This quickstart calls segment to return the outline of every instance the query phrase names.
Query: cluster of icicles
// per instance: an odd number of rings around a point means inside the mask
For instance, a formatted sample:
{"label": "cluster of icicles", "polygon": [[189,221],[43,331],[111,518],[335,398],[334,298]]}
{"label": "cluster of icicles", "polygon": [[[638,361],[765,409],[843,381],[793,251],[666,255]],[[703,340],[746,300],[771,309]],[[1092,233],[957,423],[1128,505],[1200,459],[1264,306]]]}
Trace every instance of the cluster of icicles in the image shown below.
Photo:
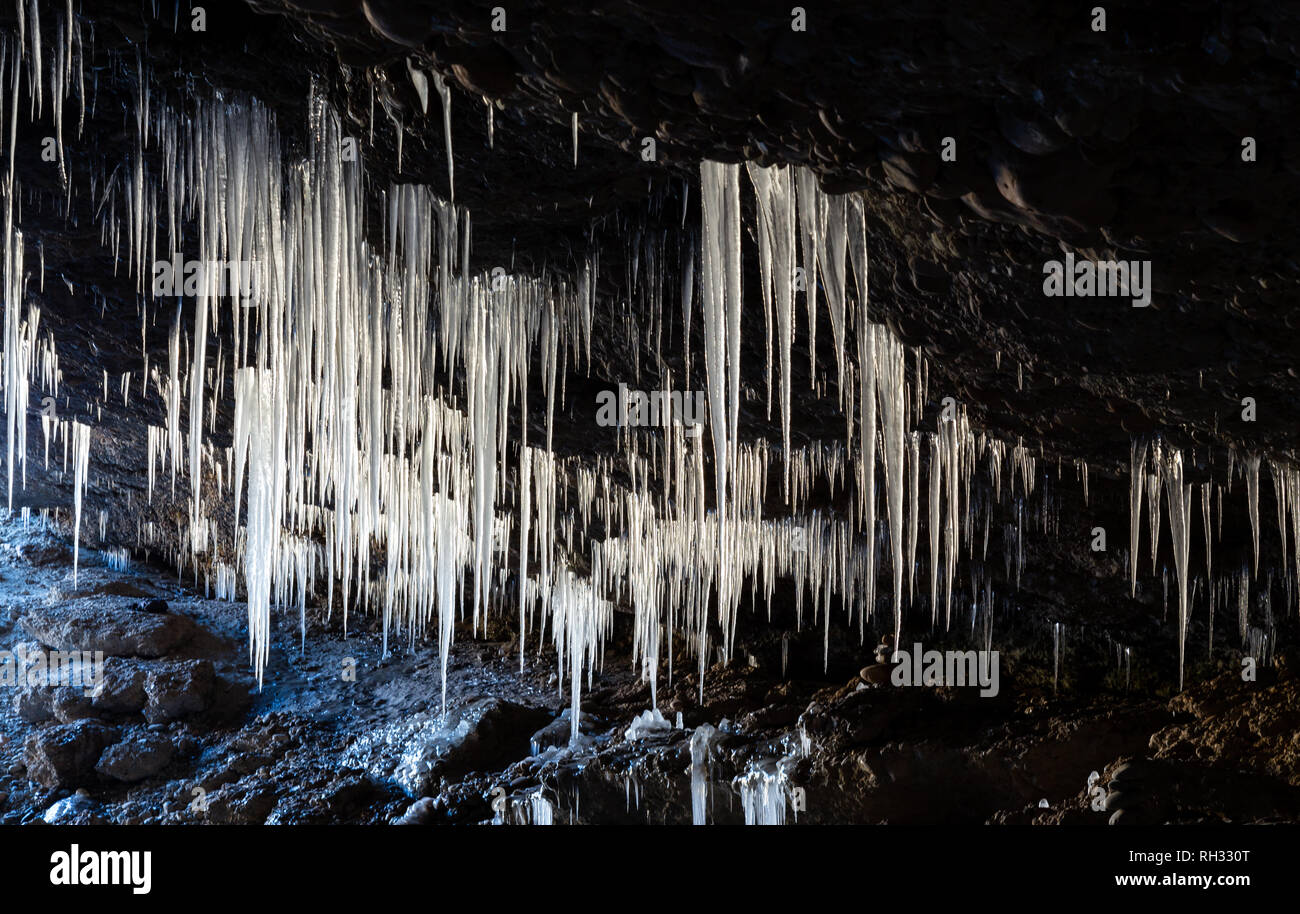
{"label": "cluster of icicles", "polygon": [[[1156,573],[1162,524],[1161,509],[1163,491],[1173,555],[1178,616],[1179,688],[1183,687],[1187,631],[1196,592],[1204,587],[1208,612],[1208,649],[1213,650],[1215,607],[1227,604],[1235,587],[1238,633],[1246,653],[1261,663],[1271,662],[1275,625],[1272,610],[1272,573],[1264,586],[1256,588],[1260,624],[1250,624],[1250,584],[1259,574],[1261,520],[1259,506],[1261,457],[1252,454],[1240,459],[1230,449],[1226,488],[1230,491],[1235,476],[1244,477],[1252,536],[1253,562],[1216,580],[1213,573],[1213,542],[1221,536],[1224,488],[1209,480],[1196,486],[1184,481],[1184,453],[1159,439],[1139,438],[1132,442],[1130,460],[1130,541],[1129,558],[1131,591],[1136,593],[1143,509],[1145,501],[1152,574]],[[1287,604],[1300,600],[1294,584],[1300,571],[1300,468],[1278,460],[1268,460],[1274,487],[1277,526],[1284,566],[1282,570]],[[1200,503],[1201,537],[1204,547],[1205,578],[1201,579],[1192,568],[1191,550],[1197,489]],[[1288,557],[1288,540],[1294,555]],[[1167,577],[1164,584],[1167,604]]]}
{"label": "cluster of icicles", "polygon": [[[569,372],[592,368],[592,327],[597,306],[622,322],[639,380],[643,342],[652,342],[660,378],[672,382],[661,355],[669,256],[641,235],[630,243],[628,288],[640,287],[643,327],[630,302],[596,301],[599,251],[590,252],[576,279],[470,274],[471,217],[422,185],[391,186],[381,199],[382,226],[366,228],[363,163],[343,158],[341,119],[313,93],[305,159],[286,164],[273,114],[256,101],[195,100],[185,112],[154,102],[139,59],[133,155],[122,166],[89,182],[102,239],[139,289],[142,345],[141,397],[160,401],[163,422],[147,431],[149,499],[159,470],[188,483],[188,524],[178,530],[178,565],[202,569],[220,597],[234,598],[241,571],[249,615],[250,657],[260,681],[270,653],[272,606],[297,606],[305,639],[306,604],[323,583],[326,607],[382,613],[384,638],[436,635],[445,673],[455,620],[468,612],[476,632],[492,609],[519,612],[521,654],[551,638],[572,695],[575,736],[582,681],[599,667],[616,603],[635,612],[634,656],[657,704],[660,661],[672,669],[672,633],[683,633],[701,673],[714,650],[729,659],[741,597],[770,601],[778,577],[795,579],[800,625],[806,593],[828,639],[833,599],[862,632],[875,611],[878,568],[887,560],[894,636],[917,597],[917,549],[928,548],[930,624],[951,627],[958,557],[986,557],[991,523],[999,523],[1008,575],[1020,579],[1027,525],[1054,526],[1027,505],[1041,474],[1028,450],[977,433],[958,404],[942,411],[934,431],[918,431],[927,399],[927,364],[869,316],[866,220],[863,197],[825,195],[808,169],[745,167],[755,203],[769,416],[776,390],[781,446],[740,441],[742,305],[742,168],[702,164],[700,234],[678,251],[686,384],[690,384],[692,328],[702,323],[709,423],[707,442],[674,423],[653,431],[620,429],[618,457],[583,462],[553,453],[553,421]],[[26,471],[26,402],[33,377],[58,394],[53,340],[40,341],[38,307],[25,300],[24,237],[15,226],[14,142],[24,73],[34,118],[50,89],[69,219],[77,196],[62,151],[62,109],[75,96],[83,124],[88,101],[80,20],[60,10],[47,68],[42,61],[38,4],[18,2],[19,34],[0,41],[0,72],[8,72],[10,166],[4,189],[4,381],[11,501],[15,465]],[[836,393],[846,421],[845,441],[791,445],[792,354],[800,295],[815,386],[818,319],[824,302],[834,342]],[[1176,453],[1134,451],[1134,549],[1141,492],[1166,488],[1180,584],[1180,619],[1186,624],[1187,533],[1191,509]],[[150,266],[176,252],[203,263],[253,263],[258,280],[251,300],[229,295],[209,273],[175,299],[153,295]],[[529,385],[537,377],[545,399],[545,442],[507,441],[512,408],[527,435]],[[90,449],[90,426],[76,422],[70,431],[45,430],[72,443],[78,525]],[[810,490],[822,484],[852,500],[844,515],[804,510]],[[150,365],[145,332],[160,316],[170,328],[166,366]],[[787,517],[763,517],[771,466],[778,460]],[[1278,466],[1300,551],[1300,484],[1294,471]],[[213,447],[220,401],[234,395],[233,447]],[[451,183],[450,92],[437,77],[443,112]],[[221,529],[211,518],[217,499],[234,509],[234,527]],[[993,499],[971,493],[976,472],[988,472]],[[139,525],[138,545],[161,537],[153,522]],[[993,595],[983,582],[985,639]],[[600,542],[587,538],[594,518],[608,534]],[[124,405],[132,388],[129,372],[117,384]]]}

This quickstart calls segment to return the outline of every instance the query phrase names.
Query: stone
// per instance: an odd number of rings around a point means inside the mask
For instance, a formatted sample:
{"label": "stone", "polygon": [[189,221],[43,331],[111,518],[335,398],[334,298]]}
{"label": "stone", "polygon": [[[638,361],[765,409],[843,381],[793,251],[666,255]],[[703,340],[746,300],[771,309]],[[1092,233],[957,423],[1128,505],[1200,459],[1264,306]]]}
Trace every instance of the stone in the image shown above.
{"label": "stone", "polygon": [[75,793],[59,800],[47,809],[42,816],[42,822],[51,825],[92,825],[109,824],[110,820],[104,813],[103,807],[92,799],[80,793]]}
{"label": "stone", "polygon": [[78,687],[65,686],[53,689],[53,701],[52,706],[55,719],[61,722],[66,723],[76,720],[98,717],[97,710],[93,707],[92,700],[87,689]]}
{"label": "stone", "polygon": [[14,698],[13,707],[16,714],[21,718],[29,723],[43,723],[54,718],[53,699],[53,690],[46,687],[25,686],[18,691]]}
{"label": "stone", "polygon": [[428,797],[423,797],[408,807],[404,813],[392,821],[394,825],[425,825],[430,824],[438,812],[435,799]]}
{"label": "stone", "polygon": [[863,668],[859,673],[861,680],[869,685],[889,685],[893,667],[892,663],[878,663]]}
{"label": "stone", "polygon": [[25,745],[27,774],[30,779],[48,788],[72,787],[93,780],[95,766],[105,747],[117,740],[117,731],[99,722],[90,720],[79,720],[72,723],[54,726],[29,736]]}
{"label": "stone", "polygon": [[103,599],[93,604],[34,609],[20,620],[20,627],[47,648],[66,651],[102,651],[106,656],[154,658],[166,656],[194,636],[199,628],[189,617],[172,613],[158,614],[133,611],[125,602],[106,605]]}
{"label": "stone", "polygon": [[[529,743],[534,755],[551,748],[568,746],[571,735],[571,709],[566,708],[554,720],[531,735]],[[580,719],[580,731],[591,732],[601,725],[591,714],[582,713]]]}
{"label": "stone", "polygon": [[263,824],[276,805],[277,795],[275,785],[258,781],[253,777],[237,783],[227,785],[208,797],[208,805],[205,817],[210,821],[220,824]]}
{"label": "stone", "polygon": [[141,665],[133,661],[120,658],[106,658],[101,675],[92,694],[92,704],[98,710],[113,713],[139,713],[144,707],[147,700],[145,689],[146,671]]}
{"label": "stone", "polygon": [[494,697],[485,697],[472,700],[460,708],[449,710],[446,720],[431,712],[421,713],[362,735],[345,750],[342,761],[346,765],[364,766],[377,780],[391,778],[409,797],[419,797],[436,793],[440,779],[473,770],[491,771],[528,756],[530,752],[530,738],[551,716],[546,710],[522,705]]}
{"label": "stone", "polygon": [[144,689],[147,701],[143,711],[145,718],[151,723],[161,723],[181,718],[204,711],[210,706],[216,683],[215,668],[210,660],[174,661],[153,667],[146,674]]}
{"label": "stone", "polygon": [[416,4],[412,4],[405,0],[363,0],[361,7],[365,18],[377,33],[393,42],[411,47],[418,47],[431,31],[429,16]]}
{"label": "stone", "polygon": [[114,744],[105,749],[96,766],[98,773],[118,781],[133,783],[155,776],[171,762],[175,753],[172,743],[167,739],[154,734],[149,734]]}

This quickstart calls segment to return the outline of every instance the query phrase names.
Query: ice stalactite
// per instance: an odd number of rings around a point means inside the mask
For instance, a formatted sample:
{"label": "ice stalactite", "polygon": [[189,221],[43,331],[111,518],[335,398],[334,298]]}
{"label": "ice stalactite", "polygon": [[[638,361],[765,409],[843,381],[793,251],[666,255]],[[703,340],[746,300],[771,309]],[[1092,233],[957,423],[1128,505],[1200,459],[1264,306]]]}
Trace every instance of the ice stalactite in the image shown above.
{"label": "ice stalactite", "polygon": [[[4,378],[7,441],[8,509],[12,511],[16,444],[18,461],[26,468],[26,417],[29,392],[28,357],[20,317],[25,282],[23,270],[23,235],[13,224],[13,156],[11,142],[9,179],[5,189],[5,228],[3,278],[5,302]],[[12,97],[11,105],[16,117],[17,99]]]}
{"label": "ice stalactite", "polygon": [[877,444],[877,348],[875,339],[879,328],[867,319],[865,301],[860,299],[857,307],[856,326],[858,364],[857,368],[859,388],[857,398],[859,413],[858,439],[860,454],[856,467],[859,517],[860,526],[867,538],[868,547],[865,559],[865,614],[869,617],[874,614],[876,586],[875,548],[876,528],[876,473],[875,469]]}
{"label": "ice stalactite", "polygon": [[612,625],[613,609],[610,603],[598,597],[591,585],[566,568],[561,568],[556,575],[549,601],[552,614],[552,627],[559,666],[560,682],[562,686],[567,655],[570,694],[571,740],[579,739],[581,716],[581,692],[584,672],[589,678],[596,669],[605,639]]}
{"label": "ice stalactite", "polygon": [[810,168],[800,167],[795,169],[795,184],[797,192],[804,288],[808,323],[810,374],[810,384],[815,388],[817,382],[816,357],[817,302],[817,278],[819,271],[820,234],[824,221],[825,198],[817,184],[816,174]]}
{"label": "ice stalactite", "polygon": [[452,139],[451,114],[451,93],[450,89],[441,73],[434,71],[433,76],[434,85],[440,97],[443,115],[443,125],[448,177],[448,198],[453,204],[455,200],[454,187],[454,165]]}
{"label": "ice stalactite", "polygon": [[945,631],[949,631],[957,561],[960,542],[962,464],[963,447],[968,436],[964,410],[953,416],[941,416],[939,420],[939,436],[946,486],[946,508],[944,528],[944,605]]}
{"label": "ice stalactite", "polygon": [[1200,485],[1206,570],[1206,578],[1210,608],[1211,639],[1213,635],[1213,620],[1215,609],[1215,591],[1212,564],[1212,548],[1211,535],[1212,531],[1211,504],[1210,500],[1213,483],[1207,481]]}
{"label": "ice stalactite", "polygon": [[710,408],[710,428],[714,449],[715,503],[720,561],[716,581],[720,619],[722,624],[724,656],[729,656],[734,621],[733,614],[739,593],[731,555],[735,543],[730,519],[735,506],[728,503],[729,475],[735,466],[739,407],[741,282],[740,263],[740,223],[738,166],[704,161],[701,165],[702,205],[702,304],[708,399]]}
{"label": "ice stalactite", "polygon": [[1287,513],[1287,501],[1288,493],[1285,481],[1286,470],[1282,463],[1276,459],[1269,459],[1269,464],[1275,499],[1276,517],[1281,545],[1281,552],[1284,572],[1286,565],[1288,540],[1286,523]]}
{"label": "ice stalactite", "polygon": [[1162,482],[1165,466],[1163,442],[1158,439],[1151,443],[1151,471],[1147,475],[1146,486],[1152,574],[1157,572],[1161,522],[1161,500]]}
{"label": "ice stalactite", "polygon": [[274,371],[268,368],[245,368],[235,374],[236,434],[234,445],[237,454],[246,454],[248,467],[247,544],[244,555],[250,638],[250,658],[261,686],[265,666],[269,657],[272,576],[279,559],[286,461],[285,445],[286,407],[285,392]]}
{"label": "ice stalactite", "polygon": [[473,627],[476,632],[483,619],[488,585],[492,571],[491,537],[495,516],[498,447],[497,426],[498,417],[499,351],[495,315],[489,314],[482,286],[476,283],[470,290],[469,332],[466,342],[466,376],[469,382],[468,403],[474,471],[474,558]]}
{"label": "ice stalactite", "polygon": [[774,344],[773,303],[773,250],[774,244],[771,215],[771,173],[748,162],[747,168],[755,193],[756,224],[755,234],[758,245],[760,292],[763,308],[766,343],[765,349],[766,417],[771,418],[773,382],[773,364],[772,360]]}
{"label": "ice stalactite", "polygon": [[698,826],[707,824],[709,792],[711,777],[713,742],[717,736],[717,730],[709,724],[702,724],[693,731],[690,741],[691,761],[690,765],[692,810],[692,824]]}
{"label": "ice stalactite", "polygon": [[626,529],[630,595],[633,601],[635,618],[633,652],[634,665],[640,658],[641,679],[650,683],[651,711],[658,711],[657,692],[661,629],[660,608],[666,602],[663,587],[664,580],[660,575],[644,573],[653,568],[653,564],[646,561],[642,553],[648,529],[655,525],[654,508],[643,499],[630,495],[627,500]]}
{"label": "ice stalactite", "polygon": [[941,524],[941,497],[943,486],[944,453],[939,434],[929,432],[928,495],[928,519],[927,530],[929,538],[930,600],[932,627],[937,624],[938,615],[939,571]]}
{"label": "ice stalactite", "polygon": [[182,450],[182,431],[180,421],[180,413],[182,394],[180,371],[181,345],[181,313],[179,303],[172,322],[169,338],[169,371],[166,392],[167,416],[167,450],[170,464],[172,496],[174,496],[178,464]]}
{"label": "ice stalactite", "polygon": [[1164,456],[1165,464],[1164,479],[1176,574],[1178,581],[1179,669],[1179,689],[1183,689],[1186,633],[1189,614],[1189,581],[1191,514],[1191,485],[1184,485],[1183,455],[1175,449],[1169,449]]}
{"label": "ice stalactite", "polygon": [[789,501],[789,484],[791,409],[791,363],[793,342],[796,238],[796,212],[794,187],[790,168],[783,165],[764,169],[749,163],[747,169],[755,190],[761,244],[765,244],[770,250],[770,276],[763,280],[765,302],[770,297],[773,314],[780,374],[779,392],[783,453],[783,497]]}
{"label": "ice stalactite", "polygon": [[846,252],[848,240],[847,211],[848,205],[846,195],[826,196],[826,203],[822,216],[824,221],[817,237],[822,248],[819,254],[830,317],[837,367],[837,395],[842,409],[844,401],[846,286]]}
{"label": "ice stalactite", "polygon": [[74,470],[74,543],[73,586],[76,588],[79,557],[80,527],[85,488],[86,488],[89,461],[90,439],[90,427],[78,422],[71,423]]}
{"label": "ice stalactite", "polygon": [[1252,534],[1253,556],[1252,575],[1258,576],[1260,548],[1259,485],[1260,456],[1258,454],[1244,456],[1242,460],[1247,487],[1248,510]]}
{"label": "ice stalactite", "polygon": [[443,489],[436,497],[436,587],[439,628],[438,639],[441,679],[441,713],[446,714],[448,662],[457,608],[456,589],[460,569],[464,564],[468,547],[462,507],[446,493],[448,461],[444,458],[439,465]]}
{"label": "ice stalactite", "polygon": [[1144,488],[1146,480],[1145,466],[1148,443],[1145,439],[1135,439],[1131,442],[1130,483],[1130,530],[1129,553],[1131,596],[1136,596],[1136,588],[1142,503]]}
{"label": "ice stalactite", "polygon": [[883,446],[883,458],[894,585],[894,644],[899,644],[902,626],[905,535],[907,521],[904,510],[906,434],[905,430],[907,389],[903,346],[888,331],[876,333],[877,392],[879,396]]}
{"label": "ice stalactite", "polygon": [[1053,625],[1053,691],[1056,692],[1059,686],[1060,673],[1061,669],[1062,647],[1064,628],[1063,623],[1056,621]]}
{"label": "ice stalactite", "polygon": [[791,759],[765,759],[752,764],[746,772],[736,778],[734,782],[740,793],[746,825],[784,825],[786,821],[788,795],[790,791],[788,770]]}
{"label": "ice stalactite", "polygon": [[[529,539],[532,516],[531,485],[532,479],[532,450],[527,446],[526,439],[520,442],[520,463],[518,471],[518,505],[520,520],[518,544],[518,582],[520,671],[525,670],[525,650],[528,628],[528,613],[535,590],[524,585],[528,578]],[[526,381],[521,398],[525,414],[527,401]],[[526,435],[527,424],[526,413],[521,426]]]}
{"label": "ice stalactite", "polygon": [[908,438],[910,443],[908,461],[910,472],[907,542],[907,561],[908,601],[910,606],[915,601],[915,581],[916,553],[919,530],[920,478],[920,433],[913,431]]}

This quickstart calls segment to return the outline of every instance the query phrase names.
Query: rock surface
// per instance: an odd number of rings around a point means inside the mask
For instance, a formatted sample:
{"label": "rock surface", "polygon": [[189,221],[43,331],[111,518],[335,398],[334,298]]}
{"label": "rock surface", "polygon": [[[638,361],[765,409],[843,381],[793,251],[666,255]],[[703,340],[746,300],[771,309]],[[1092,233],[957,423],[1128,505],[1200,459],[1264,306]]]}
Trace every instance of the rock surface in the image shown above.
{"label": "rock surface", "polygon": [[190,618],[175,614],[161,615],[141,612],[124,599],[118,606],[112,601],[102,600],[53,611],[45,609],[33,609],[18,622],[24,631],[51,650],[66,651],[102,652],[109,657],[130,657],[157,658],[170,654],[194,635],[196,627]]}

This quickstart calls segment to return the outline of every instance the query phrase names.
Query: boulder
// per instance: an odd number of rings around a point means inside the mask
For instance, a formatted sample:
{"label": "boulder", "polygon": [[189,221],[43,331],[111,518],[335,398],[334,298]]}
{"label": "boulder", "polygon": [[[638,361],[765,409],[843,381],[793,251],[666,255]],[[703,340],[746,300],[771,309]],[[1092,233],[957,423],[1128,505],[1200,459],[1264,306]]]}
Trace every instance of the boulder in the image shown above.
{"label": "boulder", "polygon": [[86,689],[68,686],[64,686],[53,689],[53,713],[56,720],[63,723],[67,723],[77,720],[98,717],[98,712],[93,706],[91,697],[87,693]]}
{"label": "boulder", "polygon": [[72,723],[51,727],[29,736],[25,745],[27,774],[30,779],[48,788],[70,787],[90,781],[93,777],[95,767],[105,747],[117,740],[117,732],[100,722],[89,720],[79,720]]}
{"label": "boulder", "polygon": [[15,695],[13,706],[15,713],[21,718],[29,723],[43,723],[54,718],[53,699],[53,690],[46,687],[24,686]]}
{"label": "boulder", "polygon": [[113,713],[138,713],[144,708],[147,698],[145,691],[146,672],[143,666],[133,661],[121,658],[106,658],[100,678],[92,694],[92,704],[98,710]]}
{"label": "boulder", "polygon": [[378,779],[391,778],[409,796],[418,797],[436,793],[440,779],[474,770],[495,771],[530,754],[530,737],[551,718],[549,712],[493,697],[473,699],[461,708],[449,711],[446,720],[433,713],[421,713],[360,736],[344,753],[342,764],[363,767]]}
{"label": "boulder", "polygon": [[175,753],[171,740],[155,734],[146,734],[138,737],[111,745],[104,750],[95,769],[104,776],[123,782],[132,783],[152,777],[164,769],[171,762]]}
{"label": "boulder", "polygon": [[52,825],[97,825],[110,823],[101,805],[83,794],[77,793],[59,800],[47,809],[42,816],[42,822]]}
{"label": "boulder", "polygon": [[150,723],[164,723],[204,711],[210,706],[216,683],[215,668],[209,659],[162,663],[148,670],[145,676],[144,690],[147,701],[142,713]]}
{"label": "boulder", "polygon": [[106,656],[156,658],[166,656],[194,636],[199,627],[189,617],[172,613],[160,614],[138,611],[127,604],[104,606],[102,600],[92,605],[77,605],[32,609],[19,622],[20,627],[47,648],[66,651],[102,651]]}

